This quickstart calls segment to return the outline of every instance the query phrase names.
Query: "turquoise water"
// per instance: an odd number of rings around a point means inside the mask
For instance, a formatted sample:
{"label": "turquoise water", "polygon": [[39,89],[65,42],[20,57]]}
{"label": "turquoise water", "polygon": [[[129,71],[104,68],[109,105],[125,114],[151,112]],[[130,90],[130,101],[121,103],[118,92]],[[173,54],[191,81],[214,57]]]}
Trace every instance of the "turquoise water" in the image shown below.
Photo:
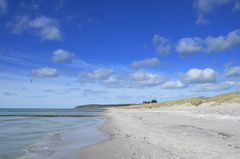
{"label": "turquoise water", "polygon": [[[62,148],[67,150],[64,154],[61,150],[62,155],[67,157],[69,152],[84,146],[95,143],[101,140],[106,137],[101,132],[97,131],[96,127],[103,122],[102,116],[101,112],[97,112],[77,111],[73,109],[0,109],[0,159],[26,159],[49,158],[53,158],[58,154],[57,150]],[[70,145],[76,145],[72,149],[64,148],[64,145],[68,145],[66,143]]]}

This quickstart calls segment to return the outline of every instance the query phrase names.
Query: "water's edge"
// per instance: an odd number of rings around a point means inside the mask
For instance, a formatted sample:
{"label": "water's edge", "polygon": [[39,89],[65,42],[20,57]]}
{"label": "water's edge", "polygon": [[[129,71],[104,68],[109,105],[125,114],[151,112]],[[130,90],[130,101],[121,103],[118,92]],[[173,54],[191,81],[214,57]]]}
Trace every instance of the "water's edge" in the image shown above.
{"label": "water's edge", "polygon": [[97,122],[96,124],[83,130],[77,130],[67,134],[64,135],[65,139],[62,143],[61,145],[56,148],[55,153],[50,159],[67,159],[65,158],[72,159],[81,159],[81,157],[80,153],[81,149],[87,147],[97,144],[106,140],[110,137],[105,133],[98,128],[100,127],[106,123],[106,119],[105,117],[101,117]]}
{"label": "water's edge", "polygon": [[[39,143],[32,145],[33,149],[29,149],[24,156],[19,157],[18,159],[38,159],[42,158],[49,159],[79,159],[80,157],[80,152],[81,148],[87,147],[98,143],[107,139],[109,137],[108,136],[97,128],[105,123],[105,119],[106,118],[102,117],[95,120],[97,122],[90,126],[84,128],[84,129],[80,128],[72,130],[69,132],[61,134],[55,142],[53,142],[53,147],[49,146],[49,141],[46,143],[47,145]],[[36,147],[37,147],[37,151],[33,148]]]}
{"label": "water's edge", "polygon": [[98,128],[105,124],[106,120],[104,112],[97,113],[93,112],[76,112],[75,110],[68,112],[63,111],[59,111],[53,112],[52,110],[40,112],[41,111],[20,111],[12,112],[11,110],[7,112],[1,108],[0,115],[0,140],[2,144],[0,147],[0,159],[67,159],[80,159],[80,148],[87,147],[96,144],[107,139],[108,135],[100,130]]}

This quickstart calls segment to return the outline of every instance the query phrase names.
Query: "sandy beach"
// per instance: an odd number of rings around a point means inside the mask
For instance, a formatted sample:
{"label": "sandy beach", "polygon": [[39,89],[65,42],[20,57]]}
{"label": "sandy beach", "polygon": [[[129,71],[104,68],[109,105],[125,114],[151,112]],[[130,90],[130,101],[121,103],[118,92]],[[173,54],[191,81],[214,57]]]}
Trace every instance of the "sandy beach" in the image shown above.
{"label": "sandy beach", "polygon": [[111,136],[108,140],[86,148],[81,149],[81,158],[84,159],[240,159],[240,104],[235,103],[229,104],[224,104],[211,106],[210,102],[197,107],[184,105],[150,109],[146,108],[142,109],[109,109],[106,113],[106,117],[109,121],[100,129]]}

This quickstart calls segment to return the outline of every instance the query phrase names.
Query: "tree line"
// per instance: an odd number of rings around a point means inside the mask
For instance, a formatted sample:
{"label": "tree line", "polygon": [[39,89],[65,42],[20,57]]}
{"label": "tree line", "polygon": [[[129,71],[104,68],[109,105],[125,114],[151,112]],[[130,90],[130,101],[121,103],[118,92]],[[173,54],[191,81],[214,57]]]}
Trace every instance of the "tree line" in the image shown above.
{"label": "tree line", "polygon": [[154,99],[150,101],[143,101],[143,104],[156,103],[157,103],[157,100]]}

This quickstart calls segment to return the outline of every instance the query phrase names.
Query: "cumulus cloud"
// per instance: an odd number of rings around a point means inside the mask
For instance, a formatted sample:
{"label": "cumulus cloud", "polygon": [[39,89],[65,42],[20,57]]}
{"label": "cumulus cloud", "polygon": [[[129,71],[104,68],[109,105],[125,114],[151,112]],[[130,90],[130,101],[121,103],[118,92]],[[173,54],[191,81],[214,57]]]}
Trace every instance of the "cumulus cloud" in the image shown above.
{"label": "cumulus cloud", "polygon": [[186,83],[208,83],[215,82],[217,78],[217,72],[214,70],[210,68],[203,69],[199,69],[194,68],[190,69],[187,73],[183,75],[182,80]]}
{"label": "cumulus cloud", "polygon": [[104,79],[110,76],[113,72],[113,70],[108,68],[100,68],[98,69],[97,69],[92,73],[87,74],[90,76],[88,77],[90,77],[98,79]]}
{"label": "cumulus cloud", "polygon": [[181,81],[179,80],[173,81],[175,80],[170,80],[172,81],[167,81],[162,84],[161,87],[161,88],[168,89],[176,89],[185,88],[187,85]]}
{"label": "cumulus cloud", "polygon": [[183,38],[179,40],[177,45],[176,47],[176,51],[180,53],[185,55],[195,53],[200,52],[204,50],[202,44],[203,46],[203,42],[202,39],[201,39],[197,37],[192,37],[194,38],[186,37],[188,38]]}
{"label": "cumulus cloud", "polygon": [[201,52],[205,52],[209,53],[220,52],[224,51],[238,45],[240,45],[240,29],[237,29],[233,31],[228,33],[226,36],[221,35],[216,37],[211,36],[205,37],[207,38],[203,39],[196,37],[189,37],[180,39],[177,44],[176,49],[177,52],[184,55],[189,54],[191,54]]}
{"label": "cumulus cloud", "polygon": [[70,52],[66,50],[60,49],[56,50],[53,52],[53,54],[52,60],[55,62],[59,62],[68,63],[68,64],[72,63],[74,57],[74,53]]}
{"label": "cumulus cloud", "polygon": [[59,75],[59,71],[58,70],[54,68],[44,67],[45,68],[40,68],[32,70],[31,74],[32,74],[33,77],[57,77]]}
{"label": "cumulus cloud", "polygon": [[196,11],[198,18],[197,16],[196,24],[206,24],[208,21],[206,17],[212,13],[214,11],[220,7],[221,7],[229,3],[230,2],[235,1],[237,0],[195,0],[194,3],[194,8]]}
{"label": "cumulus cloud", "polygon": [[166,55],[170,52],[171,48],[171,47],[170,43],[168,39],[156,34],[155,34],[153,38],[153,43],[155,47],[156,52],[160,54],[161,55]]}
{"label": "cumulus cloud", "polygon": [[165,77],[162,76],[158,74],[151,73],[140,71],[135,71],[137,72],[133,72],[130,76],[133,81],[136,82],[137,85],[144,86],[153,86],[162,84],[166,80]]}
{"label": "cumulus cloud", "polygon": [[19,34],[25,31],[36,35],[42,40],[61,40],[62,38],[62,34],[59,27],[57,20],[49,17],[44,16],[40,16],[35,18],[32,18],[28,16],[17,16],[15,20],[15,21],[8,23],[7,26],[11,28],[13,33]]}
{"label": "cumulus cloud", "polygon": [[113,88],[128,87],[128,81],[129,83],[127,76],[122,76],[118,74],[114,73],[113,69],[109,68],[99,68],[92,71],[84,71],[79,73],[78,76],[77,75],[79,81],[85,83],[97,83],[103,86]]}
{"label": "cumulus cloud", "polygon": [[228,77],[240,77],[240,66],[231,66],[233,67],[229,66],[231,67],[226,67],[224,71],[225,76]]}
{"label": "cumulus cloud", "polygon": [[5,14],[7,11],[7,7],[8,3],[7,0],[0,0],[0,14]]}
{"label": "cumulus cloud", "polygon": [[223,51],[232,47],[240,44],[240,29],[236,29],[238,30],[235,30],[227,34],[227,36],[222,36],[214,37],[210,36],[206,38],[207,50],[209,52],[218,52]]}
{"label": "cumulus cloud", "polygon": [[93,70],[95,71],[87,72],[80,72],[78,75],[79,80],[84,81],[89,81],[102,80],[106,79],[112,75],[113,74],[113,70],[109,68],[99,68],[97,69]]}
{"label": "cumulus cloud", "polygon": [[220,91],[224,91],[232,88],[237,84],[233,81],[222,81],[224,82],[214,83],[210,83],[200,84],[196,86],[195,91],[204,92]]}
{"label": "cumulus cloud", "polygon": [[120,85],[122,83],[122,79],[119,77],[115,75],[111,75],[113,76],[110,76],[102,82],[104,83],[102,84],[109,86],[113,86]]}
{"label": "cumulus cloud", "polygon": [[159,59],[155,58],[146,58],[148,59],[141,60],[137,60],[132,62],[131,66],[136,69],[141,67],[144,66],[155,66],[159,64],[160,63]]}

